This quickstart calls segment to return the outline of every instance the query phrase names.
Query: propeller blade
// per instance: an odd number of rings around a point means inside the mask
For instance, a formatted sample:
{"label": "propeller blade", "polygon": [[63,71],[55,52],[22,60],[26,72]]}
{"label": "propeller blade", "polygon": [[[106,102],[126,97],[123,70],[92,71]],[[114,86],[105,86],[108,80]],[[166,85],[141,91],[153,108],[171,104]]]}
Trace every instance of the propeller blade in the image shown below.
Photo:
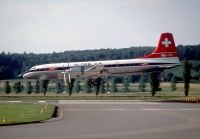
{"label": "propeller blade", "polygon": [[71,82],[71,78],[70,71],[68,71],[68,78],[70,84]]}
{"label": "propeller blade", "polygon": [[64,80],[65,84],[67,84],[66,75],[64,71]]}

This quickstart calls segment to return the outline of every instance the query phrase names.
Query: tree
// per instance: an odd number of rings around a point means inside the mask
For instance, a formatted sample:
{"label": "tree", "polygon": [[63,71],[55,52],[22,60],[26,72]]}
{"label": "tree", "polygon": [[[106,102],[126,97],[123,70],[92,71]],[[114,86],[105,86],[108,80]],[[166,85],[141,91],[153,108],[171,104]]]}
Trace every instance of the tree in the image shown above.
{"label": "tree", "polygon": [[142,74],[140,79],[139,82],[139,89],[141,92],[145,92],[146,91],[145,87],[146,89],[146,83],[144,74]]}
{"label": "tree", "polygon": [[111,92],[113,93],[117,92],[117,87],[115,78],[113,78],[111,82]]}
{"label": "tree", "polygon": [[27,94],[31,94],[33,91],[33,87],[30,81],[29,80],[26,84],[26,92]]}
{"label": "tree", "polygon": [[56,84],[56,92],[57,94],[62,92],[60,90],[61,86],[61,85],[59,81],[57,81]]}
{"label": "tree", "polygon": [[21,82],[15,82],[13,88],[14,92],[17,94],[21,92],[22,91]]}
{"label": "tree", "polygon": [[100,93],[105,93],[106,92],[105,88],[105,84],[106,82],[102,79],[100,87]]}
{"label": "tree", "polygon": [[168,73],[166,76],[166,81],[171,81],[173,76],[173,73]]}
{"label": "tree", "polygon": [[100,87],[102,83],[102,79],[100,78],[95,79],[93,82],[93,86],[95,87],[95,91],[97,97],[98,96],[100,89]]}
{"label": "tree", "polygon": [[153,72],[151,73],[150,74],[150,83],[152,96],[154,96],[158,90],[159,88],[160,82],[159,77],[159,73],[157,72]]}
{"label": "tree", "polygon": [[49,80],[41,80],[41,85],[40,89],[41,87],[41,92],[45,93],[44,94],[45,97],[46,93],[46,92],[48,88]]}
{"label": "tree", "polygon": [[39,80],[36,80],[35,87],[34,86],[35,90],[35,93],[40,93],[40,84]]}
{"label": "tree", "polygon": [[84,83],[85,92],[87,93],[91,93],[92,92],[92,88],[91,79],[86,79]]}
{"label": "tree", "polygon": [[185,96],[188,96],[189,92],[189,89],[190,85],[189,87],[191,76],[190,69],[191,71],[191,66],[186,58],[186,60],[185,60],[184,61],[184,67],[183,76],[184,86],[184,90]]}
{"label": "tree", "polygon": [[108,78],[106,81],[105,90],[107,93],[110,92],[110,83]]}
{"label": "tree", "polygon": [[56,85],[56,93],[62,93],[64,90],[64,86],[63,81],[59,80],[57,80]]}
{"label": "tree", "polygon": [[24,90],[24,86],[20,81],[20,92],[23,92]]}
{"label": "tree", "polygon": [[177,80],[176,76],[173,76],[171,80],[171,84],[170,87],[171,85],[171,90],[174,91],[177,89],[176,84],[177,84]]}
{"label": "tree", "polygon": [[9,81],[6,81],[4,85],[4,91],[7,95],[8,94],[11,92],[11,87],[9,83]]}
{"label": "tree", "polygon": [[79,82],[78,80],[75,84],[75,88],[74,86],[75,92],[79,93],[81,90],[80,80]]}
{"label": "tree", "polygon": [[72,94],[72,92],[74,85],[75,79],[71,79],[71,81],[67,81],[67,85],[69,96],[73,95]]}
{"label": "tree", "polygon": [[125,93],[130,91],[129,88],[130,84],[127,76],[123,78],[123,90]]}
{"label": "tree", "polygon": [[131,82],[134,83],[139,81],[140,77],[139,73],[138,75],[132,75],[131,78]]}

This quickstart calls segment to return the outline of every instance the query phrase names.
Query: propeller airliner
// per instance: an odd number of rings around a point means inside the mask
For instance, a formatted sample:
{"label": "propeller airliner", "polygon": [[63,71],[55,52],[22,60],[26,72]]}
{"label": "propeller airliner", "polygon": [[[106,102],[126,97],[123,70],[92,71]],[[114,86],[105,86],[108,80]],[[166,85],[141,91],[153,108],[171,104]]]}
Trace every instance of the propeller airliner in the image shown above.
{"label": "propeller airliner", "polygon": [[47,64],[39,65],[32,67],[22,75],[24,79],[29,79],[48,80],[52,79],[63,78],[65,82],[69,82],[73,79],[80,78],[90,78],[95,79],[107,76],[121,76],[130,75],[149,72],[160,71],[171,68],[175,67],[180,66],[180,63],[178,55],[176,49],[175,44],[172,33],[162,33],[158,42],[157,46],[153,52],[143,57],[134,59],[114,60],[97,61],[77,62],[59,63]]}

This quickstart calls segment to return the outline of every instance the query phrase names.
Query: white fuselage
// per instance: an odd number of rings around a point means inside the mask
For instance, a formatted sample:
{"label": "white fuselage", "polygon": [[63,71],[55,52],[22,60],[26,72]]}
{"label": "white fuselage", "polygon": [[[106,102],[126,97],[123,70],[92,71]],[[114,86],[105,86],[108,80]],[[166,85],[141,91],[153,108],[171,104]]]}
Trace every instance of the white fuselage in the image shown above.
{"label": "white fuselage", "polygon": [[168,58],[139,58],[135,59],[117,60],[97,61],[79,62],[61,63],[47,64],[35,66],[33,67],[29,70],[24,73],[23,78],[28,79],[50,79],[63,78],[63,77],[65,73],[68,77],[70,74],[70,78],[94,78],[106,76],[116,76],[127,75],[131,75],[139,73],[148,72],[158,71],[179,66],[180,64],[178,57],[172,57]]}

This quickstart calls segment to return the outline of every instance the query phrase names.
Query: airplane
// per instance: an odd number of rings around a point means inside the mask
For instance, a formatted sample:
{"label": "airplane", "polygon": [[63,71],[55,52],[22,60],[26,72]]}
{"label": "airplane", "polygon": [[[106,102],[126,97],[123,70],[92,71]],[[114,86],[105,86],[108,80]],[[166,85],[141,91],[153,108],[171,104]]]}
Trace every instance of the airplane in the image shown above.
{"label": "airplane", "polygon": [[37,65],[33,67],[32,67],[22,75],[24,79],[31,79],[46,80],[62,78],[63,78],[66,84],[66,82],[70,83],[72,79],[81,78],[90,78],[95,79],[108,76],[117,76],[134,75],[134,74],[150,72],[159,71],[180,66],[180,63],[178,55],[176,49],[175,44],[172,33],[161,33],[159,41],[157,46],[152,53],[148,54],[143,57],[134,59],[114,60],[97,61],[75,62],[61,63],[57,63]]}

